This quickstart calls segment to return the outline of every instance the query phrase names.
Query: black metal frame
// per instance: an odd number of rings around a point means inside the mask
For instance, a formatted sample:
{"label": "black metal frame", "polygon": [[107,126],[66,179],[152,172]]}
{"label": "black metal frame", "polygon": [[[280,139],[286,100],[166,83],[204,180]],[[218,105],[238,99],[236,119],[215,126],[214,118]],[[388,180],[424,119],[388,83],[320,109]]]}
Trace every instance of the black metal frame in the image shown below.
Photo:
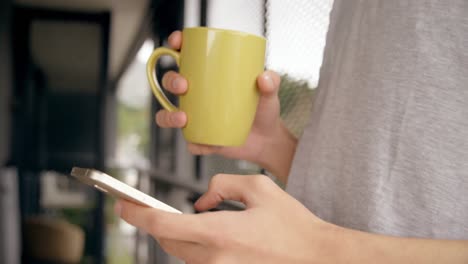
{"label": "black metal frame", "polygon": [[[39,20],[66,21],[81,21],[99,25],[102,31],[101,54],[101,62],[99,76],[98,105],[100,109],[96,124],[97,130],[96,162],[95,167],[104,170],[105,154],[105,146],[106,124],[101,120],[105,120],[106,103],[109,92],[107,82],[110,18],[110,12],[91,13],[63,11],[29,7],[15,7],[14,12],[14,34],[13,38],[14,74],[14,87],[13,98],[22,98],[26,90],[24,75],[32,61],[29,47],[30,43],[30,27],[33,21]],[[28,215],[39,213],[39,190],[40,186],[39,173],[44,170],[53,169],[67,173],[69,168],[51,168],[41,162],[36,161],[41,151],[39,144],[33,142],[34,149],[30,149],[31,145],[18,148],[18,144],[26,135],[16,134],[11,151],[13,159],[12,163],[18,167],[22,218]],[[90,253],[96,263],[104,263],[104,236],[105,232],[104,217],[104,197],[102,193],[96,191],[96,206],[93,212],[93,223],[91,236],[87,241],[92,241],[93,245],[89,247]],[[35,201],[31,208],[28,200]],[[36,127],[36,133],[41,133],[40,128]],[[17,127],[17,132],[23,129]],[[32,116],[31,121],[36,117]],[[16,119],[21,117],[16,115]]]}

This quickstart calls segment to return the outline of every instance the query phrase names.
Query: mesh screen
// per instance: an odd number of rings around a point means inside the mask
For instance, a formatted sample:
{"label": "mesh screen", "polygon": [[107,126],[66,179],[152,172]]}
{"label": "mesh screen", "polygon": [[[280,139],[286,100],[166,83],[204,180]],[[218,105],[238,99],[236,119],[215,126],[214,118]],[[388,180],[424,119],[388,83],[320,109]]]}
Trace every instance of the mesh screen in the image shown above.
{"label": "mesh screen", "polygon": [[[281,115],[287,126],[296,136],[300,136],[309,116],[313,89],[317,86],[329,20],[329,13],[334,0],[266,0],[214,0],[208,2],[208,26],[238,30],[260,35],[265,34],[268,41],[267,48],[266,67],[279,73],[282,77],[282,82],[279,94],[281,105]],[[204,157],[204,177],[210,177],[216,173],[254,173],[259,172],[260,168],[247,162],[227,160],[220,157]]]}
{"label": "mesh screen", "polygon": [[296,136],[300,136],[309,116],[313,89],[317,86],[328,24],[332,0],[296,0],[292,1],[268,0],[266,5],[266,36],[268,40],[268,44],[266,64],[268,68],[280,73],[282,77],[282,82],[279,95],[281,104],[281,115],[286,125]]}
{"label": "mesh screen", "polygon": [[266,11],[266,36],[268,40],[267,67],[275,70],[297,80],[305,80],[310,87],[314,88],[317,84],[325,42],[326,33],[329,21],[329,14],[333,0],[295,0],[291,1],[277,0],[268,0]]}

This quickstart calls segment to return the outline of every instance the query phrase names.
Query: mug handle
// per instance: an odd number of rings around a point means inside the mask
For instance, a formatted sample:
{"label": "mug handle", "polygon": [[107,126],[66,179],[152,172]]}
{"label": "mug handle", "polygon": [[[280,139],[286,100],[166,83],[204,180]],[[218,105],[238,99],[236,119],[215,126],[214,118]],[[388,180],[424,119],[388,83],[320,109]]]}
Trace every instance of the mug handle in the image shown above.
{"label": "mug handle", "polygon": [[171,49],[163,47],[155,49],[149,58],[147,64],[146,70],[148,80],[151,87],[152,91],[156,98],[163,107],[170,112],[174,112],[180,110],[171,103],[165,95],[160,85],[157,80],[155,72],[158,59],[164,55],[168,55],[174,58],[178,67],[180,64],[180,53]]}

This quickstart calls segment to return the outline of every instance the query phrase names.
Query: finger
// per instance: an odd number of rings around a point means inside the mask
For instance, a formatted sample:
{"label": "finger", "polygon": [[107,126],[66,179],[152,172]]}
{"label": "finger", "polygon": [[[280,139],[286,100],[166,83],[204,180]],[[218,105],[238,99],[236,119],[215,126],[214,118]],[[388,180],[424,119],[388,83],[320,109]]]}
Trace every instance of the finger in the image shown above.
{"label": "finger", "polygon": [[211,182],[210,180],[208,191],[200,197],[195,204],[195,208],[199,211],[205,211],[215,207],[224,200],[232,200],[241,202],[246,205],[247,208],[251,208],[256,206],[261,202],[261,198],[263,194],[263,189],[274,183],[268,178],[262,175],[257,175],[247,176],[223,174],[219,174],[212,177]]}
{"label": "finger", "polygon": [[178,50],[181,48],[182,42],[182,32],[180,31],[174,31],[173,34],[172,32],[168,38],[168,42],[171,48]]}
{"label": "finger", "polygon": [[216,153],[218,153],[222,147],[218,146],[213,146],[198,144],[189,143],[187,146],[190,153],[194,154],[195,155],[208,155]]}
{"label": "finger", "polygon": [[166,110],[161,110],[156,113],[156,117],[155,117],[157,125],[163,128],[181,128],[185,126],[187,122],[187,117],[185,113],[180,111],[176,112],[170,112]]}
{"label": "finger", "polygon": [[188,263],[194,263],[192,264],[201,263],[205,263],[208,258],[208,252],[206,248],[198,243],[182,241],[164,239],[160,239],[159,243],[164,250],[169,254],[178,258]]}
{"label": "finger", "polygon": [[277,97],[280,85],[280,76],[276,73],[272,71],[265,71],[265,72],[258,76],[257,79],[257,83],[259,91],[261,95],[267,98],[273,97]]}
{"label": "finger", "polygon": [[188,84],[186,79],[184,78],[179,74],[173,71],[170,71],[163,75],[162,83],[163,87],[170,92],[177,95],[181,95],[187,92]]}
{"label": "finger", "polygon": [[152,235],[157,239],[171,239],[175,240],[196,242],[205,239],[210,230],[209,226],[205,225],[201,218],[191,214],[181,214],[171,213],[156,209],[147,207],[143,207],[121,199],[115,206],[115,210],[120,216],[124,220],[128,223]]}

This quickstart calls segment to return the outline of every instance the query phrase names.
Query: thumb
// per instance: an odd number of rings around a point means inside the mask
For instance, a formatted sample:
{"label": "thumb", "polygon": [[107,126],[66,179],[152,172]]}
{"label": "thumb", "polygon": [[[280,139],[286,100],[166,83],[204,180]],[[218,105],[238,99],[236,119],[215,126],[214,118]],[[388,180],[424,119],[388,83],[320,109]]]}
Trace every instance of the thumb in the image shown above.
{"label": "thumb", "polygon": [[215,207],[224,200],[231,200],[238,201],[246,205],[247,208],[256,207],[261,201],[261,192],[264,188],[266,186],[273,183],[269,178],[263,175],[253,175],[249,176],[222,174],[218,174],[211,178],[208,191],[200,197],[194,206],[199,211],[205,211]]}
{"label": "thumb", "polygon": [[279,75],[272,71],[265,71],[264,73],[258,76],[257,81],[258,89],[261,95],[257,109],[257,113],[256,117],[255,122],[258,127],[271,127],[271,125],[278,121],[278,118],[280,114],[280,103],[278,95],[280,84],[280,79]]}
{"label": "thumb", "polygon": [[275,98],[277,97],[278,89],[279,91],[280,81],[280,76],[276,73],[272,71],[268,70],[263,73],[257,77],[257,82],[259,91],[262,97],[266,99]]}
{"label": "thumb", "polygon": [[185,241],[191,241],[196,242],[209,228],[193,214],[180,214],[168,212],[162,210],[140,206],[124,200],[120,200],[115,206],[114,210],[120,217],[128,223],[152,235],[157,239],[167,239]]}

